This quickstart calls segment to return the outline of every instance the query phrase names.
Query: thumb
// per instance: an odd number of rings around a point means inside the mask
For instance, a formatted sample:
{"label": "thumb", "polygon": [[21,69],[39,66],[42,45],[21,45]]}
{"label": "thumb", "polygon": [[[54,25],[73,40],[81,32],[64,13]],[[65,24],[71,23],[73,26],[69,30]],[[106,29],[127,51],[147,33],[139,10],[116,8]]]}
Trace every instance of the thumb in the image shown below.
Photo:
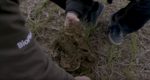
{"label": "thumb", "polygon": [[85,76],[79,76],[75,77],[75,80],[91,80],[89,77]]}

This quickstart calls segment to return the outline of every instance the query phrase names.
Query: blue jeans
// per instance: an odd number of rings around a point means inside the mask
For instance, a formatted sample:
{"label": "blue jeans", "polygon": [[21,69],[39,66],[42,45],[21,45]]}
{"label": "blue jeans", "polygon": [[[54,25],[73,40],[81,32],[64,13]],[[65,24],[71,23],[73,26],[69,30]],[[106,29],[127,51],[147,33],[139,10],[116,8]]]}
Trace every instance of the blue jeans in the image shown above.
{"label": "blue jeans", "polygon": [[121,26],[124,32],[129,33],[130,33],[134,32],[138,30],[142,27],[143,27],[146,22],[150,19],[150,0],[138,0],[140,1],[131,0],[131,2],[124,8],[123,8],[114,14],[114,16],[117,20],[118,22]]}

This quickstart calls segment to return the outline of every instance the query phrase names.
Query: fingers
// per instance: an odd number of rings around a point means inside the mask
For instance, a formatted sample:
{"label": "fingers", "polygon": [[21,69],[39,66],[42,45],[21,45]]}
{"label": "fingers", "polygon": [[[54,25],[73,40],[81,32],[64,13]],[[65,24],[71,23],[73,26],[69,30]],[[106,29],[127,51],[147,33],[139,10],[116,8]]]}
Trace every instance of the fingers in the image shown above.
{"label": "fingers", "polygon": [[89,77],[85,76],[79,76],[75,77],[75,80],[91,80]]}
{"label": "fingers", "polygon": [[75,13],[69,12],[68,12],[66,16],[66,17],[65,21],[64,26],[68,26],[75,25],[79,24],[80,21],[78,17]]}

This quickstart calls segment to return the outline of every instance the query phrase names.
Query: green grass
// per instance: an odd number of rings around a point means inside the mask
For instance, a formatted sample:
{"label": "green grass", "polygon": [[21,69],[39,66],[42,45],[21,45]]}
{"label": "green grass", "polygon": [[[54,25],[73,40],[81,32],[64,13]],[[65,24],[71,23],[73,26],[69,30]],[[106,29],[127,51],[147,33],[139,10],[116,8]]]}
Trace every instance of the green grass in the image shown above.
{"label": "green grass", "polygon": [[49,4],[49,0],[46,0],[42,1],[42,3],[36,7],[34,13],[35,17],[39,17],[37,16],[41,15],[42,10]]}
{"label": "green grass", "polygon": [[137,38],[135,33],[134,32],[131,36],[131,43],[130,41],[131,44],[129,45],[130,47],[129,46],[130,50],[131,55],[130,53],[130,58],[128,67],[124,69],[124,73],[127,79],[128,80],[136,80],[135,75],[136,66],[135,68],[136,60],[136,56],[138,49],[137,42]]}

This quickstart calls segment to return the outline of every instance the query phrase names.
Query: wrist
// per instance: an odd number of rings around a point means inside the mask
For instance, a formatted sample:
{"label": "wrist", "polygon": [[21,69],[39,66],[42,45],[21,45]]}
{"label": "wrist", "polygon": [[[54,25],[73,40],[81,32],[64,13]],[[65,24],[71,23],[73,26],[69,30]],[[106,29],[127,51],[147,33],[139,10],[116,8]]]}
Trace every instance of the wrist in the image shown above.
{"label": "wrist", "polygon": [[76,15],[78,18],[79,14],[77,12],[73,11],[68,11],[67,14],[69,13],[70,15],[70,13]]}

